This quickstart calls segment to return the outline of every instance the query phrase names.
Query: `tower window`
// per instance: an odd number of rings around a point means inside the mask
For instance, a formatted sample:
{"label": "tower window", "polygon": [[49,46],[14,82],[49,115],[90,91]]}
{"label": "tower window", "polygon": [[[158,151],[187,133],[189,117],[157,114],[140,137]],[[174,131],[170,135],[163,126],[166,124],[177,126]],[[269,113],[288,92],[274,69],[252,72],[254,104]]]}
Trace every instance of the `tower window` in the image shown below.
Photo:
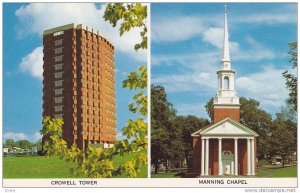
{"label": "tower window", "polygon": [[58,47],[60,48],[56,48],[54,49],[55,53],[55,54],[59,54],[62,53],[62,47]]}
{"label": "tower window", "polygon": [[224,78],[223,86],[224,90],[229,90],[229,78],[230,77],[226,76]]}
{"label": "tower window", "polygon": [[58,63],[60,64],[55,64],[55,70],[61,70],[63,66],[63,63]]}
{"label": "tower window", "polygon": [[54,44],[55,42],[55,46],[62,45],[63,40],[61,39],[57,39],[59,40],[55,40]]}
{"label": "tower window", "polygon": [[60,106],[54,106],[55,108],[55,112],[58,112],[63,110],[63,105],[58,105]]}
{"label": "tower window", "polygon": [[61,88],[59,89],[55,89],[55,95],[61,95],[63,91],[63,89]]}
{"label": "tower window", "polygon": [[59,62],[63,60],[62,59],[63,55],[59,55],[61,56],[55,56],[54,60],[55,58],[55,62]]}

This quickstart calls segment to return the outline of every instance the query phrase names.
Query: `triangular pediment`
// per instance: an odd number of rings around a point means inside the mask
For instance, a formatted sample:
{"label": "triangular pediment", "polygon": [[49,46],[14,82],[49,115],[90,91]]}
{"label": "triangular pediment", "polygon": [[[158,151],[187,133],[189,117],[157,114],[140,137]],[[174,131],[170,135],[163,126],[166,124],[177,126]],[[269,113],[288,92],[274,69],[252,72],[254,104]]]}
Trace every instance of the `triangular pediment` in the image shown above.
{"label": "triangular pediment", "polygon": [[257,133],[245,126],[229,118],[226,118],[217,123],[211,125],[205,128],[199,130],[192,134],[192,136],[197,136],[201,135],[202,136],[248,136],[257,137],[258,135]]}

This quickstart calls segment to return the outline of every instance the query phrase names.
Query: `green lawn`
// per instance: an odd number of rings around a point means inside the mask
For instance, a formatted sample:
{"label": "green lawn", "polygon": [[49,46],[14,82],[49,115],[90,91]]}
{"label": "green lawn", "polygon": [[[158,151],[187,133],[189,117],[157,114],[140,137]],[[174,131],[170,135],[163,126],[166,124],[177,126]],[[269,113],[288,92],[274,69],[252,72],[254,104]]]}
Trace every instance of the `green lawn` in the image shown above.
{"label": "green lawn", "polygon": [[[118,156],[120,155],[114,157],[115,164],[118,165],[133,158],[135,154],[135,153],[128,155],[125,157],[124,157]],[[148,165],[146,164],[142,166],[139,173],[137,174],[137,178],[147,178],[148,174]],[[122,175],[118,177],[121,178],[127,178],[127,175],[126,174],[122,174]]]}
{"label": "green lawn", "polygon": [[297,166],[288,166],[283,168],[278,166],[274,167],[262,167],[258,168],[257,175],[259,177],[297,177]]}
{"label": "green lawn", "polygon": [[[283,168],[281,167],[275,166],[277,167],[272,167],[268,166],[270,167],[262,167],[258,168],[257,175],[255,176],[260,177],[297,177],[297,166],[288,166]],[[182,175],[180,173],[176,172],[173,172],[169,173],[163,173],[153,174],[152,172],[151,177],[154,178],[181,178]]]}
{"label": "green lawn", "polygon": [[[13,179],[22,178],[20,179],[27,178],[75,178],[75,176],[71,175],[69,171],[72,165],[71,163],[67,163],[61,160],[57,157],[46,158],[45,156],[38,156],[34,157],[3,157],[3,178],[8,179],[15,178]],[[116,164],[118,165],[128,160],[132,159],[133,154],[124,157],[116,156],[114,159]],[[138,178],[147,178],[147,165],[143,165],[140,172],[138,174]],[[124,174],[118,178],[123,178],[127,177],[126,174]],[[80,176],[79,177],[84,178],[87,176]]]}
{"label": "green lawn", "polygon": [[181,173],[175,172],[171,172],[169,173],[165,173],[151,174],[151,178],[181,178]]}

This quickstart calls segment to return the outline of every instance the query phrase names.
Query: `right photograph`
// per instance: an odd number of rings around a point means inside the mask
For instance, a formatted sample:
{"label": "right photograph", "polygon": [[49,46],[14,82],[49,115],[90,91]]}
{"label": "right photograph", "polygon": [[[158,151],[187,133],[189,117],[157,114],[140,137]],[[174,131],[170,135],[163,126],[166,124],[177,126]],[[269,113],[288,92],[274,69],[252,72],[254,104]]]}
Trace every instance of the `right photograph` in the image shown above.
{"label": "right photograph", "polygon": [[256,177],[268,178],[279,177],[297,177],[297,3],[151,3],[151,178]]}

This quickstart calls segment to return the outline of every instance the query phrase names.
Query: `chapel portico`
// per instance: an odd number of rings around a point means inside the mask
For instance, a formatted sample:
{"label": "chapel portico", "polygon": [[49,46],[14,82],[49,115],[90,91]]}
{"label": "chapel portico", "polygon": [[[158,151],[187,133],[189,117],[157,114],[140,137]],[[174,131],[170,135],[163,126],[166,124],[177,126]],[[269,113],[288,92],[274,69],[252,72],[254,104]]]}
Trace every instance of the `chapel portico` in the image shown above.
{"label": "chapel portico", "polygon": [[201,147],[197,149],[201,151],[200,160],[200,176],[219,175],[219,176],[226,175],[250,175],[248,176],[255,175],[255,171],[256,165],[255,166],[256,154],[256,143],[255,139],[258,135],[253,131],[229,118],[227,118],[217,123],[212,125],[211,125],[192,134],[192,138],[197,138],[201,140],[200,146]]}

